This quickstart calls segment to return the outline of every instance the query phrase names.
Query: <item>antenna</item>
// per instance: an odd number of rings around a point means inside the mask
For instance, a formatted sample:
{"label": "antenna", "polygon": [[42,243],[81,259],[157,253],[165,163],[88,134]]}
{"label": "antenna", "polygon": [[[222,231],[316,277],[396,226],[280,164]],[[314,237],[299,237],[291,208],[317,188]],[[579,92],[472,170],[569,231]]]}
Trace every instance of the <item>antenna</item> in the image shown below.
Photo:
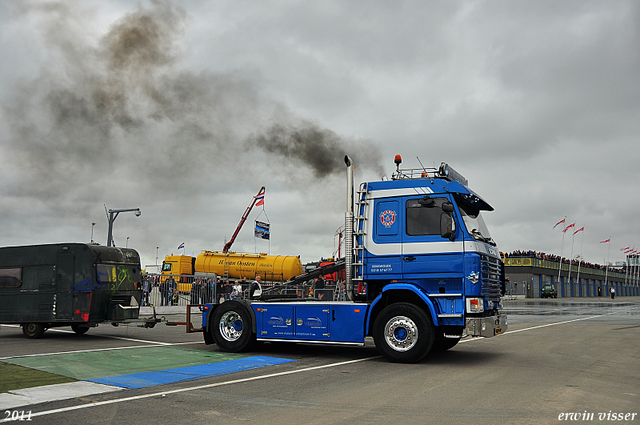
{"label": "antenna", "polygon": [[426,174],[427,172],[427,170],[426,169],[420,160],[418,156],[416,156],[417,159],[423,169]]}
{"label": "antenna", "polygon": [[416,156],[417,159],[421,166],[423,170],[423,177],[428,178],[430,179],[432,184],[433,184],[433,181],[429,176],[426,168],[422,163],[418,156]]}

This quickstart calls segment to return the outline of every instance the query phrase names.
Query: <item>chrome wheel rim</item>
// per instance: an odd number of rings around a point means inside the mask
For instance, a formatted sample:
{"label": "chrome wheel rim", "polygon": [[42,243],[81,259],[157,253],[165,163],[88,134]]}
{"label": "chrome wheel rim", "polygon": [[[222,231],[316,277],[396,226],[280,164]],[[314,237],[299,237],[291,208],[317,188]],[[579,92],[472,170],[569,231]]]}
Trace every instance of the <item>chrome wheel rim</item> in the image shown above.
{"label": "chrome wheel rim", "polygon": [[410,350],[417,344],[418,338],[418,328],[413,320],[405,316],[397,316],[390,319],[386,324],[384,330],[385,340],[392,349],[399,352],[405,352]]}
{"label": "chrome wheel rim", "polygon": [[230,311],[223,314],[220,320],[219,325],[220,335],[227,341],[233,342],[238,340],[242,335],[244,325],[242,317],[238,313],[234,311]]}

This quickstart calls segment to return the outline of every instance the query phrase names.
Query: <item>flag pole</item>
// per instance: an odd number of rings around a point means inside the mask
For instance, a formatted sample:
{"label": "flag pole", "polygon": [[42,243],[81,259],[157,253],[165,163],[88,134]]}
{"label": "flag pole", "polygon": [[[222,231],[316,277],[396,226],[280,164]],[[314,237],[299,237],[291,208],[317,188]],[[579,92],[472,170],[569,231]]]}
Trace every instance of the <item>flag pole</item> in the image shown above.
{"label": "flag pole", "polygon": [[608,252],[607,261],[605,265],[605,287],[608,287],[608,265],[610,254],[610,247],[611,243],[610,240],[610,236],[609,238],[607,241],[607,242],[609,245]]}
{"label": "flag pole", "polygon": [[[629,269],[630,263],[629,258],[626,252],[625,253],[625,285],[628,285],[629,275]],[[626,251],[626,248],[622,248],[621,251]]]}
{"label": "flag pole", "polygon": [[[582,257],[582,253],[584,238],[584,226],[578,231],[582,231],[581,248],[580,247],[579,261],[577,279],[578,283],[580,286],[581,289],[580,280],[580,272]],[[588,286],[587,289],[588,291]]]}
{"label": "flag pole", "polygon": [[[560,260],[558,276],[557,282],[559,286],[560,285],[560,281],[562,265],[562,254],[563,250],[564,236],[565,232],[563,230],[562,238],[560,256]],[[566,223],[566,215],[563,220],[557,223],[554,227],[555,228],[558,224],[562,223]],[[562,287],[562,292],[564,292],[563,289]]]}
{"label": "flag pole", "polygon": [[568,280],[570,287],[571,293],[573,293],[573,286],[574,286],[571,282],[572,263],[573,261],[573,251],[575,235],[575,231],[572,236],[572,240],[571,251],[569,261],[569,267]]}
{"label": "flag pole", "polygon": [[[629,280],[632,285],[638,285],[637,278],[637,262],[638,264],[637,256],[637,252],[635,256],[634,254],[635,259],[633,261],[633,266],[630,265],[632,264],[629,264],[631,267],[630,273]],[[630,255],[629,262],[630,263],[632,262],[631,257]]]}

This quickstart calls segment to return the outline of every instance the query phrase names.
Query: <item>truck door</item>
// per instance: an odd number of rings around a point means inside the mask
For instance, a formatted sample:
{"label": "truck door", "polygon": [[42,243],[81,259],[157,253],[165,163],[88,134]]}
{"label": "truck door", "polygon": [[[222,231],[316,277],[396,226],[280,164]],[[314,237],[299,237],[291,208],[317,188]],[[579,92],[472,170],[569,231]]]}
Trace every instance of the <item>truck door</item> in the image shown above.
{"label": "truck door", "polygon": [[403,225],[401,205],[401,199],[385,199],[376,202],[372,226],[372,243],[369,244],[368,249],[369,254],[365,273],[368,278],[379,279],[397,279],[402,271],[402,233]]}
{"label": "truck door", "polygon": [[411,280],[426,279],[427,289],[431,291],[440,290],[440,286],[444,286],[446,292],[462,291],[463,257],[464,244],[462,240],[461,232],[456,231],[457,236],[454,241],[441,236],[440,225],[441,215],[443,214],[442,205],[446,202],[452,202],[447,197],[434,195],[419,197],[403,197],[405,224],[403,231],[402,256],[402,271],[404,279]]}
{"label": "truck door", "polygon": [[55,316],[57,320],[72,318],[73,300],[74,269],[75,263],[75,254],[70,251],[58,252],[57,258],[56,275],[56,301]]}

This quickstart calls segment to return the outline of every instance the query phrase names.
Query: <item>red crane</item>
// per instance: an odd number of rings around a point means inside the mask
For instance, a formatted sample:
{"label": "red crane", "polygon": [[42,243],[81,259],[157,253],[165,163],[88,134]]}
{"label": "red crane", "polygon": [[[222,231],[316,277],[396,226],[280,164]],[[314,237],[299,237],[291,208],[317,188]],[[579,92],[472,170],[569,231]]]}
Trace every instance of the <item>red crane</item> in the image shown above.
{"label": "red crane", "polygon": [[239,232],[243,226],[246,220],[252,209],[256,203],[259,197],[265,193],[265,188],[266,187],[262,186],[257,195],[254,196],[251,203],[247,208],[242,217],[233,235],[229,241],[225,245],[222,252],[229,252],[229,251],[237,236]]}

